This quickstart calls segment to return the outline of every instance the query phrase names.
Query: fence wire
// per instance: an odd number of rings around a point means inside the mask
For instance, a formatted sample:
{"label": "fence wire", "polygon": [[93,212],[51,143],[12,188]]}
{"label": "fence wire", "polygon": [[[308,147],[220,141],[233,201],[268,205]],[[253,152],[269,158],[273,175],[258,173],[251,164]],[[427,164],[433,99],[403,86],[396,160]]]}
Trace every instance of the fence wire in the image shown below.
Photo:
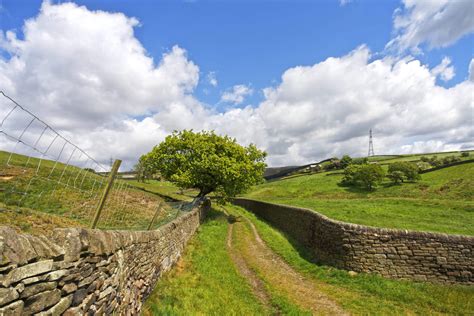
{"label": "fence wire", "polygon": [[[28,212],[33,215],[41,213],[43,219],[46,212],[49,216],[62,219],[54,221],[60,226],[89,226],[105,186],[109,169],[57,131],[37,116],[0,91],[0,200],[1,212]],[[172,203],[165,203],[155,195],[138,190],[124,180],[116,180],[109,194],[97,228],[110,229],[146,229],[158,209],[159,214],[152,228],[156,227],[171,220],[189,208],[191,204],[186,202]]]}

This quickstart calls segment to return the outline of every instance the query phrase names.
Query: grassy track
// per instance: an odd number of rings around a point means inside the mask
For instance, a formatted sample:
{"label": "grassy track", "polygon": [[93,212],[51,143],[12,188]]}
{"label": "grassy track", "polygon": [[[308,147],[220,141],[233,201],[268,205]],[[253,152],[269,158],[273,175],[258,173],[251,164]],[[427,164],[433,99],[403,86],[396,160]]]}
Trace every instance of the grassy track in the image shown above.
{"label": "grassy track", "polygon": [[[233,233],[236,248],[264,282],[271,299],[272,308],[264,307],[252,293],[251,288],[243,277],[239,275],[229,255],[226,243],[228,224],[227,219],[222,212],[212,211],[211,215],[187,248],[182,261],[161,279],[145,305],[144,315],[269,315],[276,311],[284,315],[308,315],[307,309],[297,304],[305,301],[305,297],[294,297],[295,288],[285,288],[285,284],[269,266],[259,266],[255,256],[249,250],[249,241],[252,237],[252,232],[242,218]],[[452,286],[391,280],[373,275],[360,274],[352,277],[346,272],[329,267],[316,265],[310,262],[304,249],[296,247],[280,232],[243,209],[233,206],[227,206],[226,210],[234,216],[247,218],[253,223],[262,239],[271,250],[279,256],[308,282],[313,282],[317,289],[348,312],[355,315],[469,315],[469,311],[474,309],[474,288],[465,286]]]}
{"label": "grassy track", "polygon": [[270,182],[257,186],[245,196],[249,198],[271,202],[310,208],[337,220],[380,227],[407,229],[469,235],[474,235],[474,163],[463,164],[428,173],[422,175],[422,180],[416,183],[405,183],[394,186],[387,182],[383,183],[377,190],[371,192],[339,186],[343,175],[335,173],[321,173],[297,177]]}
{"label": "grassy track", "polygon": [[429,315],[449,314],[454,315],[469,315],[474,308],[474,288],[466,286],[452,286],[392,280],[373,275],[362,274],[352,277],[345,271],[323,266],[315,265],[308,260],[309,256],[302,248],[297,248],[280,232],[243,209],[233,206],[226,207],[235,215],[245,216],[255,225],[261,237],[267,245],[297,271],[319,283],[325,283],[318,288],[341,305],[345,310],[358,315],[408,315],[412,314]]}
{"label": "grassy track", "polygon": [[227,218],[222,212],[211,211],[207,220],[201,227],[199,232],[187,247],[183,259],[171,272],[167,274],[159,281],[157,286],[145,304],[144,315],[261,315],[265,313],[265,309],[252,294],[250,287],[237,272],[226,250]]}

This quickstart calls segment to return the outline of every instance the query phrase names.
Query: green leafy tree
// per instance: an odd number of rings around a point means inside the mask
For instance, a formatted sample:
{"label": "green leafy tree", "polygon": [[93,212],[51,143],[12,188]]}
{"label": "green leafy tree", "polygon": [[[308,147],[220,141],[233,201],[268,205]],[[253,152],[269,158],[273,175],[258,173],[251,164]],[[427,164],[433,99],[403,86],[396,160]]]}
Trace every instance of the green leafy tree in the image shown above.
{"label": "green leafy tree", "polygon": [[198,197],[202,197],[214,192],[221,202],[247,191],[251,186],[262,182],[265,165],[264,160],[267,154],[252,144],[246,147],[239,145],[236,140],[227,136],[220,136],[211,131],[194,132],[190,130],[184,130],[179,132],[175,131],[143,158],[149,168],[155,172],[160,172],[162,177],[174,183],[182,189],[195,188],[199,190]]}
{"label": "green leafy tree", "polygon": [[352,164],[357,165],[369,164],[368,163],[368,158],[366,157],[362,157],[364,158],[353,158],[352,160]]}
{"label": "green leafy tree", "polygon": [[438,167],[442,165],[443,164],[442,161],[439,160],[436,156],[432,156],[429,161],[430,165],[434,167]]}
{"label": "green leafy tree", "polygon": [[134,166],[134,170],[137,174],[137,180],[140,182],[144,182],[148,179],[154,178],[153,177],[153,171],[150,164],[147,163],[147,156],[143,155],[145,156],[140,157],[138,163]]}
{"label": "green leafy tree", "polygon": [[358,165],[349,165],[344,171],[344,176],[341,182],[345,185],[354,185],[356,184],[354,175],[357,173],[360,168],[360,166]]}
{"label": "green leafy tree", "polygon": [[341,159],[340,161],[341,167],[345,169],[346,168],[351,164],[353,159],[348,155],[344,155]]}
{"label": "green leafy tree", "polygon": [[469,157],[470,155],[470,153],[468,152],[462,152],[461,155],[461,157]]}
{"label": "green leafy tree", "polygon": [[366,164],[364,165],[351,165],[344,170],[344,176],[342,180],[342,184],[361,187],[365,189],[372,190],[376,186],[382,182],[385,176],[385,172],[381,166],[376,164]]}
{"label": "green leafy tree", "polygon": [[[397,181],[404,182],[404,180],[411,181],[416,181],[420,179],[419,170],[418,166],[414,163],[406,162],[396,162],[389,165],[388,172],[389,178],[393,180],[396,179]],[[400,173],[402,174],[402,178],[400,180]],[[393,181],[397,184],[399,182]]]}
{"label": "green leafy tree", "polygon": [[383,180],[385,176],[385,172],[381,166],[376,164],[368,164],[366,165],[360,165],[357,171],[354,176],[355,183],[364,188],[368,190],[373,190],[374,187],[380,184]]}
{"label": "green leafy tree", "polygon": [[404,173],[401,171],[392,171],[394,172],[390,172],[387,176],[392,182],[396,184],[400,183],[404,181],[405,177]]}
{"label": "green leafy tree", "polygon": [[425,156],[421,156],[420,159],[422,162],[429,162],[430,160],[430,158]]}

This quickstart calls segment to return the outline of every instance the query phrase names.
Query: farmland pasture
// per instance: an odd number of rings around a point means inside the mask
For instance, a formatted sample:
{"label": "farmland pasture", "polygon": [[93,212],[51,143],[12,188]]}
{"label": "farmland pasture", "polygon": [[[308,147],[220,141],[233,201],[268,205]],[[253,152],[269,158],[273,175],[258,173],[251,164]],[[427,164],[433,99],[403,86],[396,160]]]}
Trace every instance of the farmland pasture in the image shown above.
{"label": "farmland pasture", "polygon": [[353,223],[380,227],[429,231],[456,234],[474,235],[474,162],[426,173],[421,175],[422,179],[418,182],[393,185],[388,180],[384,182],[374,191],[367,191],[355,188],[341,186],[340,182],[343,176],[341,172],[326,172],[289,178],[265,183],[254,187],[245,197],[270,202],[309,208],[314,210],[334,219]]}

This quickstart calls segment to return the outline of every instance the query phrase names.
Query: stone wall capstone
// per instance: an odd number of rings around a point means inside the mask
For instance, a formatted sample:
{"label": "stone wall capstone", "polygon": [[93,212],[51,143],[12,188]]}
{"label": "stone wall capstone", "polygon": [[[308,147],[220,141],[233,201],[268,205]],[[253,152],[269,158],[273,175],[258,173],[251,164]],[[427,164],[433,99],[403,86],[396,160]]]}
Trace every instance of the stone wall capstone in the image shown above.
{"label": "stone wall capstone", "polygon": [[158,278],[178,260],[186,244],[196,231],[210,206],[210,201],[204,200],[191,211],[154,231],[107,231],[71,228],[67,229],[56,229],[50,237],[21,234],[8,227],[0,227],[0,315],[99,315],[103,314],[134,315],[140,314],[142,303],[152,290]]}
{"label": "stone wall capstone", "polygon": [[310,250],[317,262],[343,269],[360,272],[375,273],[389,278],[406,279],[445,283],[474,284],[474,237],[467,236],[378,228],[341,222],[333,220],[312,210],[240,198],[236,198],[233,203],[254,213],[284,232],[306,248]]}

